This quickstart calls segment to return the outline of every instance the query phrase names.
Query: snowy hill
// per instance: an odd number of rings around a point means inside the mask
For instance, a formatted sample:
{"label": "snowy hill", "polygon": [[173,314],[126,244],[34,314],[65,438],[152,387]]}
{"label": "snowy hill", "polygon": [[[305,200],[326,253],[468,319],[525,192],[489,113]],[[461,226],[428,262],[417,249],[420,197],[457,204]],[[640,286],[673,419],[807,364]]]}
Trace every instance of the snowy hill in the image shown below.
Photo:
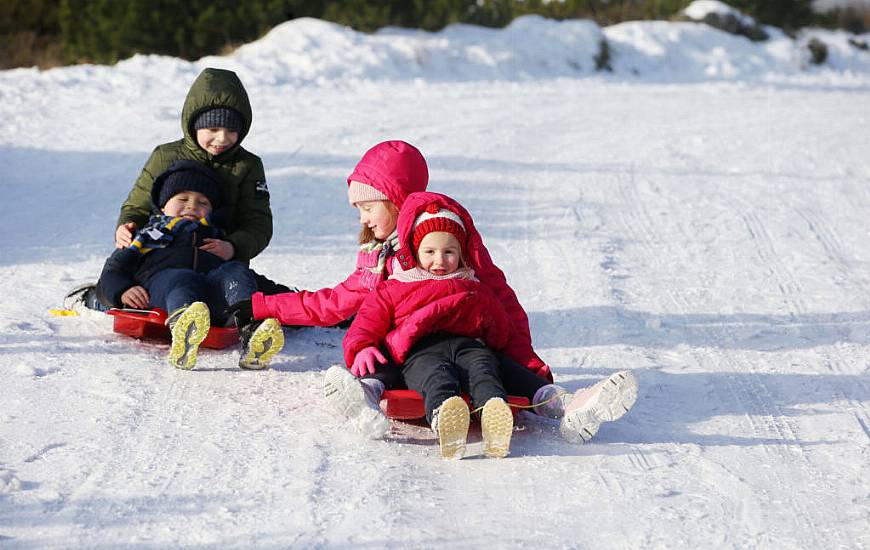
{"label": "snowy hill", "polygon": [[[292,20],[228,56],[193,61],[141,55],[114,65],[0,72],[0,382],[0,548],[334,547],[789,548],[870,548],[870,245],[867,238],[870,215],[870,54],[856,45],[869,38],[812,29],[793,39],[770,27],[768,41],[755,42],[695,22],[631,22],[601,29],[589,21],[555,22],[529,16],[500,31],[457,25],[436,33],[389,29],[367,35],[317,20]],[[430,189],[455,196],[471,210],[491,252],[528,311],[536,349],[571,391],[620,369],[632,369],[642,387],[636,408],[584,447],[565,443],[555,423],[522,412],[507,460],[471,458],[442,462],[428,430],[397,422],[388,441],[362,441],[320,405],[321,372],[342,360],[339,329],[287,331],[287,346],[267,373],[237,370],[237,350],[202,353],[199,370],[181,373],[164,364],[167,347],[116,336],[106,316],[51,317],[67,289],[96,277],[110,250],[117,210],[154,145],[178,138],[181,103],[192,80],[207,65],[237,70],[251,95],[255,120],[245,145],[264,158],[275,215],[275,237],[253,267],[280,281],[312,289],[339,283],[353,268],[357,217],[347,204],[344,179],[369,145],[396,137],[418,145],[430,163]],[[829,46],[823,65],[810,65],[806,45],[814,36]],[[611,70],[595,70],[605,42]]]}

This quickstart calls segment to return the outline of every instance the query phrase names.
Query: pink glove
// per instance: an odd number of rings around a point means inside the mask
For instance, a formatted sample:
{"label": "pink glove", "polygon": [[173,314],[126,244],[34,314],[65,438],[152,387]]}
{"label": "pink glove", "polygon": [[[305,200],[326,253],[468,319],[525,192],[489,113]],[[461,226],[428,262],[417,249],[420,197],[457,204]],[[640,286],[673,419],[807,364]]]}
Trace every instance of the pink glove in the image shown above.
{"label": "pink glove", "polygon": [[380,351],[376,347],[370,346],[358,352],[354,360],[351,370],[352,374],[357,377],[361,377],[367,373],[374,374],[376,365],[388,363],[386,359]]}

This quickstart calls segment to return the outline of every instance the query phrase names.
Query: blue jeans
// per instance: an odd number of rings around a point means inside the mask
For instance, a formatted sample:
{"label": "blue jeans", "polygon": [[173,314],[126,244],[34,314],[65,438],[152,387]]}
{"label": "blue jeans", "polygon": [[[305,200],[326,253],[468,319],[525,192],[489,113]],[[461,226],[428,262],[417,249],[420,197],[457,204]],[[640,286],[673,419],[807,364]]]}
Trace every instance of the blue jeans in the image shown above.
{"label": "blue jeans", "polygon": [[222,324],[225,320],[223,312],[228,306],[240,300],[250,299],[252,295],[257,289],[256,281],[253,272],[241,262],[230,261],[206,273],[199,273],[189,269],[167,269],[154,274],[143,286],[148,290],[150,297],[149,307],[161,308],[170,313],[181,307],[197,301],[204,301],[208,307],[215,325]]}

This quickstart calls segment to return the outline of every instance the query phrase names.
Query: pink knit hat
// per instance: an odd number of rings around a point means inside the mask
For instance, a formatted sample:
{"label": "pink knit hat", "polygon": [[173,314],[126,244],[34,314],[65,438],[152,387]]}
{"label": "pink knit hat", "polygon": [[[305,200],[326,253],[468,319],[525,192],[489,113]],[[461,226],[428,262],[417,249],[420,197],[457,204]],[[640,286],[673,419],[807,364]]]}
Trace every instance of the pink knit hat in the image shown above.
{"label": "pink knit hat", "polygon": [[348,193],[349,202],[353,205],[359,202],[389,200],[389,197],[375,188],[367,184],[353,180],[349,182]]}

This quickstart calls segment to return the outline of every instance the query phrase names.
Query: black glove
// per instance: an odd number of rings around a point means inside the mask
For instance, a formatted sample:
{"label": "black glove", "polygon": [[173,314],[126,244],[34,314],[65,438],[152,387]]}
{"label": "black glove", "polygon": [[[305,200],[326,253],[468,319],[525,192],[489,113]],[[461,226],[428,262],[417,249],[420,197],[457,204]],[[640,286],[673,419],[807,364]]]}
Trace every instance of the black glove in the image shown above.
{"label": "black glove", "polygon": [[254,321],[252,306],[252,301],[249,299],[245,299],[237,302],[231,305],[224,311],[227,318],[235,317],[237,326],[241,327],[249,324]]}

